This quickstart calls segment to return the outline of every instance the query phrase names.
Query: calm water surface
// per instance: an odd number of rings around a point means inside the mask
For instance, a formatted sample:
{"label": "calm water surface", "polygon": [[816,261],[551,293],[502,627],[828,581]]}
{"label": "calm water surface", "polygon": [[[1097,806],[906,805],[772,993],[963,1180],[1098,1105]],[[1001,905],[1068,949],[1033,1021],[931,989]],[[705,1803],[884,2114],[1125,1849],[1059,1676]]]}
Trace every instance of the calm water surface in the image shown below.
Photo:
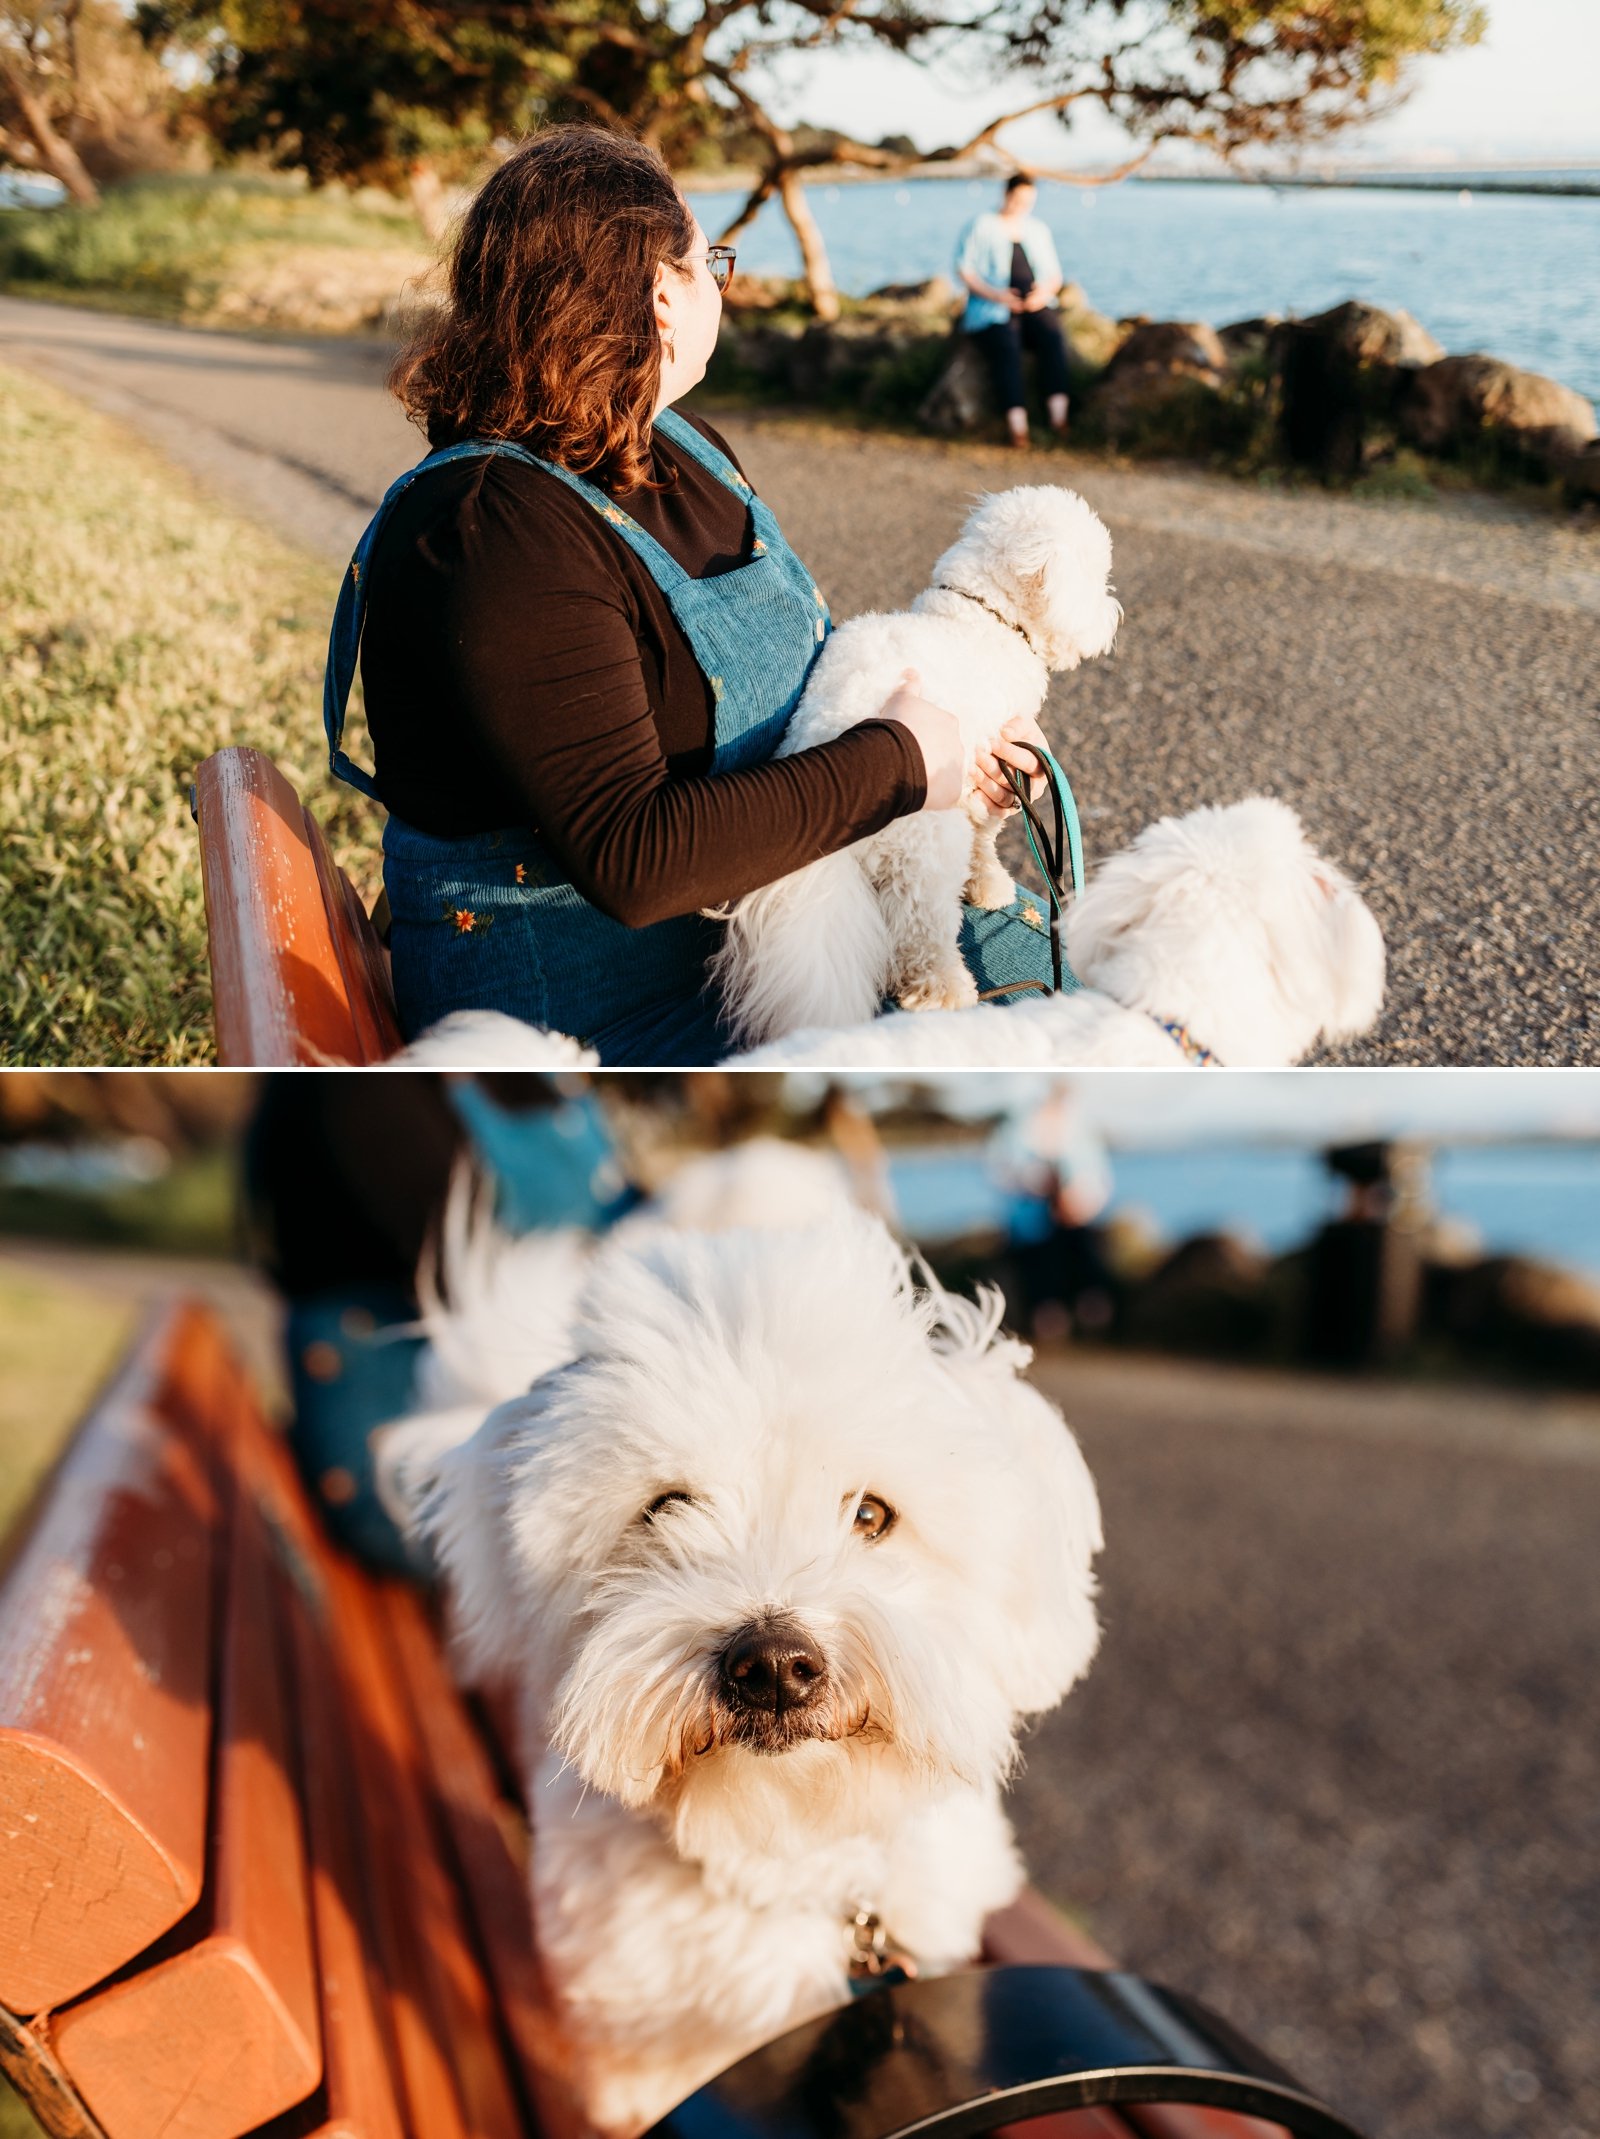
{"label": "calm water surface", "polygon": [[[1311,314],[1351,297],[1413,312],[1449,352],[1486,351],[1600,397],[1600,198],[1438,193],[1375,187],[1306,190],[1205,183],[1129,183],[1094,191],[1044,182],[1039,212],[1052,227],[1066,272],[1104,313],[1227,322],[1263,314]],[[808,192],[842,291],[859,296],[887,282],[919,280],[950,269],[954,240],[968,217],[998,198],[995,184],[958,178],[818,186]],[[780,208],[771,202],[738,241],[741,264],[752,272],[796,274],[799,258]],[[690,195],[712,236],[734,215],[737,195]]]}
{"label": "calm water surface", "polygon": [[[1275,1253],[1297,1246],[1340,1205],[1342,1195],[1314,1152],[1278,1147],[1219,1148],[1114,1153],[1115,1210],[1141,1212],[1172,1242],[1215,1227],[1238,1231]],[[1516,1146],[1449,1146],[1436,1153],[1432,1168],[1433,1201],[1440,1214],[1472,1225],[1488,1253],[1517,1253],[1557,1262],[1600,1278],[1600,1145],[1530,1143]],[[890,1175],[906,1228],[913,1238],[936,1239],[997,1221],[1001,1203],[980,1147],[894,1153]]]}

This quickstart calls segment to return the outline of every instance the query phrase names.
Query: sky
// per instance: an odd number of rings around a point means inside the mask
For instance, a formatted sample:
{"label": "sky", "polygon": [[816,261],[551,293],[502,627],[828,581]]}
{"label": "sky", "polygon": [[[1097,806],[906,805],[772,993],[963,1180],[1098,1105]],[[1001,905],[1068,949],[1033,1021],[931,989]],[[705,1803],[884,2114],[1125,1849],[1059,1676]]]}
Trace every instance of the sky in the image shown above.
{"label": "sky", "polygon": [[[1490,28],[1482,45],[1423,64],[1409,102],[1393,116],[1345,139],[1338,153],[1351,159],[1472,164],[1480,160],[1600,161],[1600,0],[1487,0]],[[1003,87],[975,93],[970,86],[885,54],[856,52],[818,56],[787,77],[779,101],[785,116],[835,126],[872,141],[890,132],[907,132],[923,149],[971,136],[987,119],[1037,92],[1026,82],[1011,96]],[[1006,141],[1024,159],[1079,167],[1115,163],[1127,137],[1099,114],[1077,121],[1069,137],[1048,117],[1020,123]]]}

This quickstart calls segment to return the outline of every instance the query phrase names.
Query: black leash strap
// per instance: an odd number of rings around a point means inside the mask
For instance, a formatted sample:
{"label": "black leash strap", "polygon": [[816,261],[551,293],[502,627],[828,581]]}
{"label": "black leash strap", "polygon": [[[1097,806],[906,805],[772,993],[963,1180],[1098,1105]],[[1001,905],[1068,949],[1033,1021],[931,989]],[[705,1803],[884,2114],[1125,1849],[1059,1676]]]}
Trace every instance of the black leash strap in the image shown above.
{"label": "black leash strap", "polygon": [[1004,983],[983,992],[979,1000],[991,1000],[1010,993],[1032,990],[1061,994],[1063,978],[1062,928],[1067,894],[1062,880],[1070,859],[1063,797],[1054,780],[1045,775],[1053,805],[1053,828],[1048,832],[1029,794],[1030,777],[1009,764],[1002,768],[1023,813],[1031,850],[1045,886],[1049,909],[1049,934],[1051,955],[1052,989],[1046,990],[1042,982],[1027,980]]}
{"label": "black leash strap", "polygon": [[1303,2139],[1362,2139],[1358,2131],[1206,2007],[1182,1994],[1124,1972],[1013,1965],[882,1986],[762,2047],[680,2104],[654,2127],[650,2139],[930,2139],[963,2139],[1074,2108],[1147,2104],[1194,2105],[1266,2120]]}

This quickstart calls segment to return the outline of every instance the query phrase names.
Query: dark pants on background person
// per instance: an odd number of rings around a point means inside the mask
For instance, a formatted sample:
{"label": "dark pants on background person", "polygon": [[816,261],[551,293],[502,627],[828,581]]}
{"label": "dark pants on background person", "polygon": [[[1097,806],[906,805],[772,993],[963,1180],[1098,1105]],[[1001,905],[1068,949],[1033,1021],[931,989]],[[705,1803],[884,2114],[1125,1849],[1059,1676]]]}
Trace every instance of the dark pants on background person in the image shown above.
{"label": "dark pants on background person", "polygon": [[1059,320],[1054,308],[1016,314],[1009,320],[975,330],[971,336],[988,365],[1002,410],[1026,406],[1022,357],[1025,349],[1035,357],[1041,394],[1045,397],[1069,392],[1067,358]]}

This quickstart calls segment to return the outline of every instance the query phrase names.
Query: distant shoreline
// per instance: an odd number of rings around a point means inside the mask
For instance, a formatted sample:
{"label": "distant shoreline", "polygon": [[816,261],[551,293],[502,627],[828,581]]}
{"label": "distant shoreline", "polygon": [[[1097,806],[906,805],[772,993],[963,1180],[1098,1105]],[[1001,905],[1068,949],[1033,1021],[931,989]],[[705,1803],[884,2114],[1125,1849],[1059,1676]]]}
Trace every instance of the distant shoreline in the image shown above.
{"label": "distant shoreline", "polygon": [[[1515,167],[1433,171],[1279,175],[1212,172],[1136,172],[1120,183],[1131,185],[1182,185],[1278,191],[1400,191],[1600,199],[1600,166],[1574,166],[1571,177],[1545,177],[1521,173]],[[881,185],[940,180],[999,181],[1010,167],[964,159],[920,164],[899,172],[881,172],[850,165],[817,165],[800,173],[803,185]],[[752,168],[678,175],[687,193],[719,194],[752,190],[761,175]],[[1097,174],[1084,172],[1084,183],[1095,182]]]}

